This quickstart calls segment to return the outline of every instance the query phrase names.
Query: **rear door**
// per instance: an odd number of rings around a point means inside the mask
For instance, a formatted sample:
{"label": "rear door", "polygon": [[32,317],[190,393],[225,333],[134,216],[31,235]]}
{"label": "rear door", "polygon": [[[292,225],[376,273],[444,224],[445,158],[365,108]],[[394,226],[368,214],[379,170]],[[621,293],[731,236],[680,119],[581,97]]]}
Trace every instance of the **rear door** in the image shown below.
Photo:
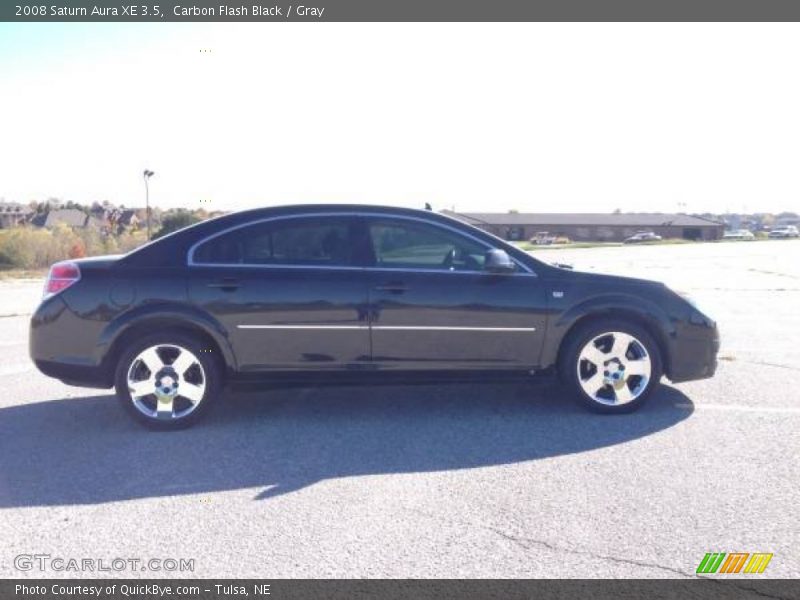
{"label": "rear door", "polygon": [[215,317],[227,331],[241,371],[310,369],[331,370],[370,363],[366,273],[355,258],[354,223],[350,217],[333,215],[310,215],[272,219],[250,224],[216,235],[197,245],[190,257],[189,290],[193,302]]}
{"label": "rear door", "polygon": [[430,222],[400,217],[370,217],[366,221],[370,246],[373,255],[369,291],[372,314],[372,358],[381,369],[530,369],[538,364],[545,328],[546,311],[544,290],[537,276],[520,266],[516,273],[492,274],[483,270],[485,252],[491,247],[454,229]]}

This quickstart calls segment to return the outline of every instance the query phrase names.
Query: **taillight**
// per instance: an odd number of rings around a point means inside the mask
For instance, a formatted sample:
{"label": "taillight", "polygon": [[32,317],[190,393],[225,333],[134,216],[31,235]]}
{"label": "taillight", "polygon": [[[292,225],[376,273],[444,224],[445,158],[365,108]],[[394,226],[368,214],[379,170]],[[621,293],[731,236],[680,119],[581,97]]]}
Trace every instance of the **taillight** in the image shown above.
{"label": "taillight", "polygon": [[80,280],[80,269],[76,263],[67,261],[54,264],[51,267],[45,284],[44,293],[45,298],[49,297],[66,289]]}

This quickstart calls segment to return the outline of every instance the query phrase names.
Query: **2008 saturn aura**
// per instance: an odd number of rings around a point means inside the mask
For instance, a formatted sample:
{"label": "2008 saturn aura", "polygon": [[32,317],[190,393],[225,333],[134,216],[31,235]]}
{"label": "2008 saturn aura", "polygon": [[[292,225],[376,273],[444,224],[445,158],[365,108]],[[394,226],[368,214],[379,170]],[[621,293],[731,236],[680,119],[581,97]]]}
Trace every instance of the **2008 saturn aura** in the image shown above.
{"label": "2008 saturn aura", "polygon": [[173,429],[193,423],[218,401],[224,384],[345,379],[349,382],[426,379],[433,376],[494,378],[551,371],[558,374],[576,400],[599,413],[623,413],[639,408],[665,375],[675,383],[714,375],[719,340],[715,322],[661,283],[622,277],[583,273],[546,264],[493,236],[452,218],[428,211],[356,205],[308,205],[259,209],[232,214],[200,223],[148,244],[124,256],[71,260],[51,266],[44,298],[31,320],[30,353],[38,369],[69,384],[115,389],[120,402],[136,419],[154,428]]}

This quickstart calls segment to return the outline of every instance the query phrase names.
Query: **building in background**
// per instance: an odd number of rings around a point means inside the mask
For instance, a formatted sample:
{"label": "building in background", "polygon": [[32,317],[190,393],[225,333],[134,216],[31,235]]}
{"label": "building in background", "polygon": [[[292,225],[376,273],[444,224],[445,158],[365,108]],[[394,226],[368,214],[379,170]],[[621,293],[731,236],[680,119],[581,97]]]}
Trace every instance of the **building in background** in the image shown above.
{"label": "building in background", "polygon": [[725,227],[724,223],[705,218],[682,214],[650,213],[459,213],[444,209],[443,214],[459,219],[504,239],[513,241],[528,240],[543,232],[556,236],[563,236],[575,241],[596,241],[619,242],[642,231],[651,231],[663,238],[679,238],[691,240],[716,240],[722,237]]}
{"label": "building in background", "polygon": [[32,216],[33,212],[30,207],[14,202],[10,202],[0,201],[0,228],[9,228],[18,226],[24,224]]}
{"label": "building in background", "polygon": [[780,228],[790,226],[800,227],[800,216],[795,213],[782,213],[775,216],[773,227],[776,228]]}
{"label": "building in background", "polygon": [[80,210],[73,208],[67,208],[65,209],[51,210],[47,213],[41,226],[48,228],[53,228],[59,225],[63,225],[80,228],[85,227],[89,218],[88,214]]}

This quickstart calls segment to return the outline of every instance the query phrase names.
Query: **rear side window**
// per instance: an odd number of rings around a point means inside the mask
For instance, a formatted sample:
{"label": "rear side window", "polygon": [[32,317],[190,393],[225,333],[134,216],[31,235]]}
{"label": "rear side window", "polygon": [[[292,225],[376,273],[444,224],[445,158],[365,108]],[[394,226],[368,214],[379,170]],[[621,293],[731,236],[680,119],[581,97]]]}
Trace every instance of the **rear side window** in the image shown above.
{"label": "rear side window", "polygon": [[351,241],[351,222],[348,218],[324,217],[307,217],[268,221],[238,228],[202,243],[194,250],[193,259],[195,264],[295,265],[300,266],[348,266],[354,264],[354,253]]}

